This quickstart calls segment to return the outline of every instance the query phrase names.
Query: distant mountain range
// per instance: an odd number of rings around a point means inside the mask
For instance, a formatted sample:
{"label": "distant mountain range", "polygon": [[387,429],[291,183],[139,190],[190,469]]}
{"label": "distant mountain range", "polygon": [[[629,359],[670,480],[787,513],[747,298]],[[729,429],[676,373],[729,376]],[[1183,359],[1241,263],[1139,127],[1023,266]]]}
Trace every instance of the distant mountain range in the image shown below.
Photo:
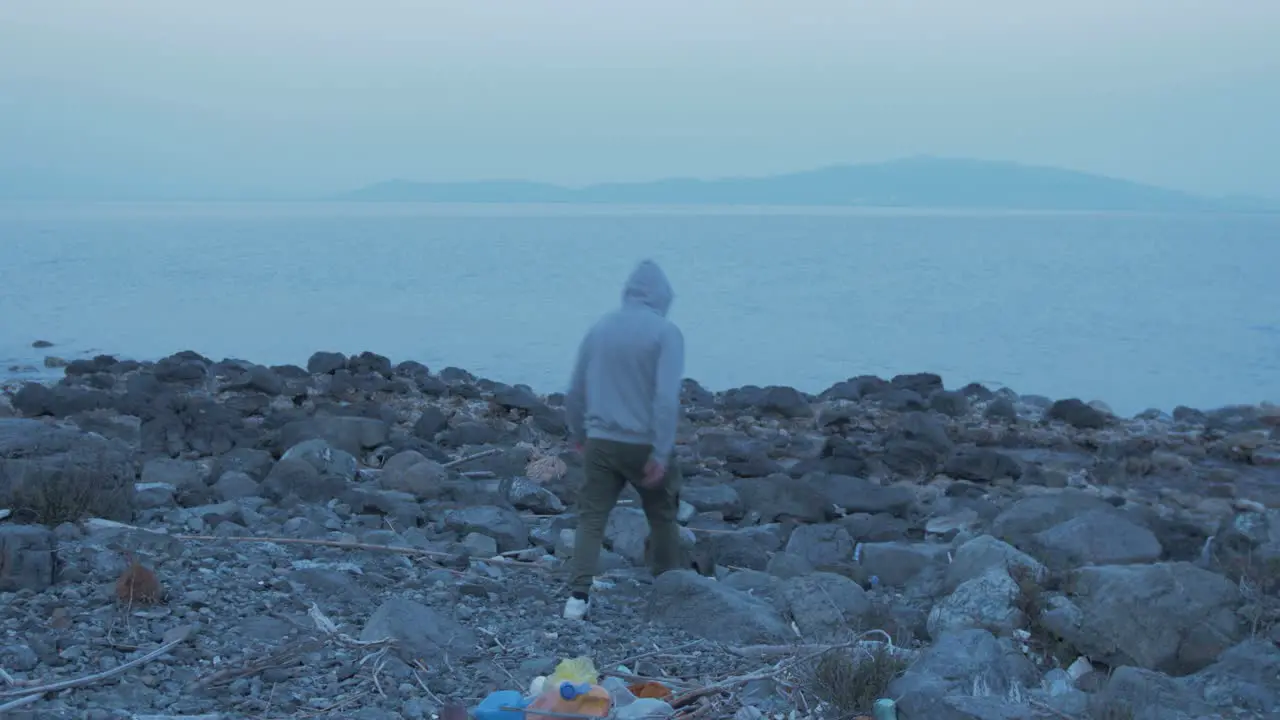
{"label": "distant mountain range", "polygon": [[706,180],[677,178],[646,182],[599,184],[576,188],[528,181],[422,182],[395,180],[377,183],[331,199],[346,201],[458,203],[530,203],[899,207],[955,209],[1248,212],[1280,212],[1280,201],[1246,197],[1212,198],[1104,176],[1056,168],[979,160],[920,157],[877,163],[846,165],[771,176]]}

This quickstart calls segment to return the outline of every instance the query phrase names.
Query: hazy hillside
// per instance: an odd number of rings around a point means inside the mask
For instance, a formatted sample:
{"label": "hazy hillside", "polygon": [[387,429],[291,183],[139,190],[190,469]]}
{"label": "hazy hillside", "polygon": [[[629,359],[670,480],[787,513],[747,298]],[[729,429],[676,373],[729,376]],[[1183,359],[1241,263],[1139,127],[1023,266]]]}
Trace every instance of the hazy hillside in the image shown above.
{"label": "hazy hillside", "polygon": [[922,157],[870,164],[848,165],[765,177],[704,180],[681,178],[639,183],[613,183],[574,188],[523,181],[493,181],[458,183],[424,183],[401,180],[378,183],[341,196],[341,200],[505,203],[731,204],[1078,210],[1183,211],[1230,210],[1255,211],[1280,209],[1280,203],[1247,198],[1210,198],[1114,178],[1054,168],[1000,162]]}

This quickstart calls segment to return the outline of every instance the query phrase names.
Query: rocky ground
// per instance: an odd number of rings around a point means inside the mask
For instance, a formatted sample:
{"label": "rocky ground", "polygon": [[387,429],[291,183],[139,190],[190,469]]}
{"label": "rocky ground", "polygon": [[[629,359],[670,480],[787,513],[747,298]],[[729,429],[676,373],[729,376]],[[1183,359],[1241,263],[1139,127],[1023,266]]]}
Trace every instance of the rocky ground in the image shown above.
{"label": "rocky ground", "polygon": [[70,362],[61,382],[11,387],[0,410],[0,507],[0,714],[7,718],[429,718],[453,703],[472,705],[494,689],[521,689],[564,657],[589,654],[600,667],[660,679],[685,698],[680,712],[691,717],[853,717],[878,695],[893,697],[904,720],[1052,718],[1262,718],[1280,714],[1280,415],[1272,406],[1146,413],[1126,420],[1095,404],[1031,397],[975,386],[948,391],[935,374],[852,378],[815,397],[784,386],[712,393],[686,380],[678,454],[686,480],[681,515],[694,568],[652,578],[643,568],[645,523],[631,493],[611,518],[593,620],[579,625],[559,618],[581,460],[567,449],[562,397],[370,354],[315,353],[305,368],[210,360],[187,351],[152,364],[101,357]]}

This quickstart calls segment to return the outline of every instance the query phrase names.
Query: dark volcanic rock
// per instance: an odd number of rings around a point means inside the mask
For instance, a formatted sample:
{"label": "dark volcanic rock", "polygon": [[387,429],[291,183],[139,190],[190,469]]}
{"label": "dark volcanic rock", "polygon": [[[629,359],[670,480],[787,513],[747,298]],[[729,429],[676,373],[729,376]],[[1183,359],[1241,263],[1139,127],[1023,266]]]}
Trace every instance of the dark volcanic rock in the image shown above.
{"label": "dark volcanic rock", "polygon": [[989,482],[1004,478],[1019,479],[1022,474],[1022,467],[1015,459],[1001,452],[987,448],[966,447],[956,449],[947,459],[943,471],[954,478],[984,482]]}
{"label": "dark volcanic rock", "polygon": [[156,379],[163,383],[190,384],[197,384],[203,381],[209,373],[209,369],[212,363],[208,358],[192,351],[183,351],[157,361],[152,369],[152,373]]}
{"label": "dark volcanic rock", "polygon": [[342,353],[322,351],[318,351],[309,358],[307,365],[307,371],[313,375],[327,375],[332,374],[346,367],[347,359]]}
{"label": "dark volcanic rock", "polygon": [[1106,426],[1107,420],[1106,414],[1078,399],[1071,398],[1055,401],[1048,411],[1046,417],[1051,420],[1057,420],[1080,429],[1100,429]]}

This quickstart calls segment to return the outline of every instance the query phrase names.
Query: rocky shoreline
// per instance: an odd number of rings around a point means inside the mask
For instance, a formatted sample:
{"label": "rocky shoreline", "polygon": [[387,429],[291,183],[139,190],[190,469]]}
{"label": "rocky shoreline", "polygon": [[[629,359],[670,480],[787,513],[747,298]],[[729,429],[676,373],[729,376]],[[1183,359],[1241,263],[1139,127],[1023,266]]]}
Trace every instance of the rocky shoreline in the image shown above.
{"label": "rocky shoreline", "polygon": [[[814,397],[788,387],[745,387],[714,394],[686,380],[677,454],[686,479],[681,518],[696,568],[652,578],[643,568],[645,522],[631,494],[611,517],[595,616],[585,626],[559,618],[581,460],[568,449],[561,396],[375,355],[317,352],[304,367],[261,365],[182,352],[150,364],[104,356],[71,361],[57,384],[24,383],[0,398],[0,707],[13,718],[432,718],[454,702],[470,707],[494,689],[521,689],[564,657],[590,655],[601,669],[626,668],[677,690],[683,717],[852,717],[868,699],[850,690],[872,661],[894,660],[881,689],[905,720],[1045,718],[1262,718],[1280,712],[1280,415],[1273,405],[1148,413],[1128,420],[1076,399],[1052,401],[972,385],[951,391],[933,374],[851,378]],[[832,675],[833,652],[851,656],[858,675]]]}

